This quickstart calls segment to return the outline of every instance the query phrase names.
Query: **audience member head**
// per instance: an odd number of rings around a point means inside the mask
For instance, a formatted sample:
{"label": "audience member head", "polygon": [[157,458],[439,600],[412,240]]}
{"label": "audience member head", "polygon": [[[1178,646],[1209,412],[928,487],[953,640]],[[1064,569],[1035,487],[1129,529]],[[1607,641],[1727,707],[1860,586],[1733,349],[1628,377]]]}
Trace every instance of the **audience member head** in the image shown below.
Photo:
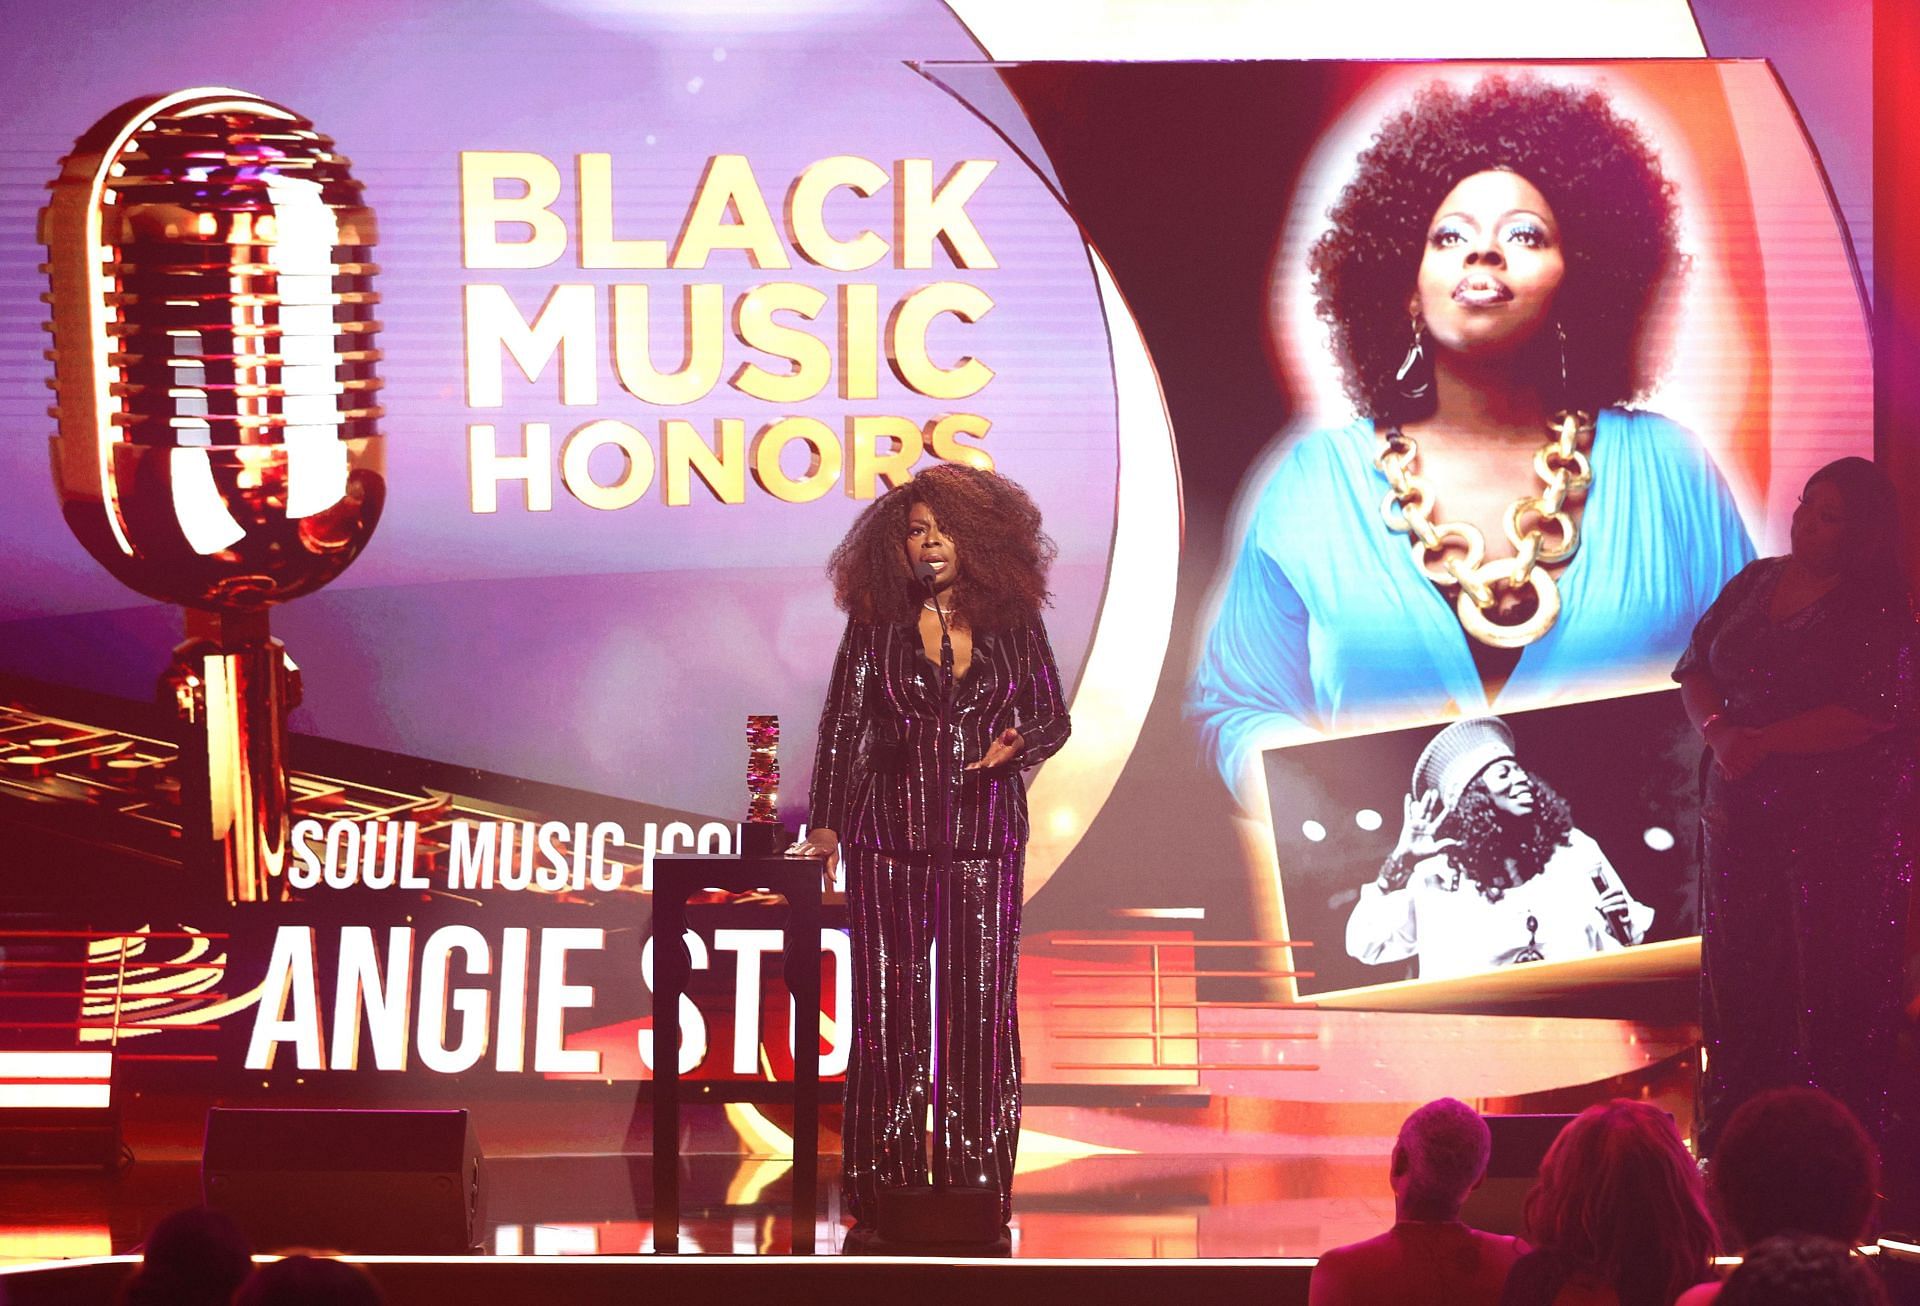
{"label": "audience member head", "polygon": [[1525,1236],[1533,1246],[1565,1258],[1582,1278],[1613,1289],[1623,1306],[1664,1306],[1704,1276],[1715,1240],[1698,1172],[1669,1115],[1646,1103],[1617,1099],[1586,1110],[1562,1130],[1543,1158],[1539,1178],[1525,1201]]}
{"label": "audience member head", "polygon": [[192,1207],[169,1214],[156,1224],[144,1243],[142,1261],[121,1292],[126,1306],[225,1306],[252,1269],[249,1242],[234,1221],[222,1212],[206,1207]]}
{"label": "audience member head", "polygon": [[1818,1089],[1801,1087],[1770,1090],[1747,1101],[1727,1121],[1714,1152],[1710,1184],[1719,1207],[1744,1246],[1787,1232],[1814,1234],[1845,1243],[1855,1242],[1865,1233],[1874,1208],[1878,1175],[1876,1152],[1864,1129],[1842,1103]]}
{"label": "audience member head", "polygon": [[234,1298],[234,1306],[384,1306],[384,1298],[374,1281],[360,1268],[337,1260],[303,1255],[291,1255],[258,1268]]}
{"label": "audience member head", "polygon": [[1742,1264],[1730,1275],[1715,1300],[1717,1306],[1887,1306],[1888,1297],[1875,1272],[1843,1243],[1807,1234],[1789,1234],[1768,1239],[1749,1251]]}
{"label": "audience member head", "polygon": [[1910,600],[1902,558],[1899,497],[1893,482],[1883,469],[1869,459],[1853,456],[1832,461],[1815,471],[1805,484],[1792,526],[1792,553],[1821,572],[1837,568],[1847,580],[1847,588],[1859,601],[1878,605],[1893,604],[1903,608]]}
{"label": "audience member head", "polygon": [[1391,1178],[1400,1218],[1419,1220],[1451,1220],[1456,1218],[1467,1195],[1485,1176],[1491,1145],[1489,1126],[1473,1108],[1455,1099],[1445,1097],[1416,1108],[1402,1124],[1392,1155]]}

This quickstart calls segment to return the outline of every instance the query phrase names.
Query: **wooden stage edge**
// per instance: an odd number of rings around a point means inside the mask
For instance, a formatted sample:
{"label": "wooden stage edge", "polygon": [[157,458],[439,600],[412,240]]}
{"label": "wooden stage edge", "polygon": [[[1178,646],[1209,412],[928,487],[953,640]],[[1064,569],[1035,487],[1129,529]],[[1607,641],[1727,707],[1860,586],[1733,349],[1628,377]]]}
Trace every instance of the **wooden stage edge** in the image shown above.
{"label": "wooden stage edge", "polygon": [[[631,1306],[635,1300],[671,1300],[675,1306],[737,1306],[741,1301],[842,1306],[947,1306],[977,1306],[986,1299],[998,1306],[1057,1306],[1063,1300],[1098,1300],[1102,1306],[1166,1306],[1169,1301],[1204,1300],[1211,1306],[1306,1306],[1314,1258],[1202,1259],[975,1259],[812,1256],[473,1256],[346,1256],[339,1258],[365,1267],[378,1283],[389,1306],[444,1306],[449,1297],[497,1306],[547,1306],[558,1299],[572,1306]],[[0,1267],[0,1298],[13,1306],[86,1306],[113,1301],[140,1258],[124,1255]],[[1893,1302],[1920,1302],[1920,1243],[1887,1237],[1861,1251],[1876,1257]],[[1715,1262],[1724,1268],[1738,1263],[1724,1256]]]}
{"label": "wooden stage edge", "polygon": [[[558,1300],[573,1306],[631,1306],[634,1301],[671,1301],[676,1306],[738,1306],[742,1301],[872,1306],[939,1306],[944,1303],[1058,1306],[1059,1301],[1096,1300],[1106,1306],[1165,1306],[1169,1301],[1204,1300],[1211,1306],[1305,1306],[1313,1262],[1312,1258],[1082,1260],[901,1258],[818,1256],[341,1257],[364,1266],[380,1285],[389,1306],[443,1306],[448,1300],[485,1301],[491,1306],[547,1306]],[[75,1306],[112,1301],[139,1258],[118,1255],[0,1269],[0,1291],[13,1306]]]}

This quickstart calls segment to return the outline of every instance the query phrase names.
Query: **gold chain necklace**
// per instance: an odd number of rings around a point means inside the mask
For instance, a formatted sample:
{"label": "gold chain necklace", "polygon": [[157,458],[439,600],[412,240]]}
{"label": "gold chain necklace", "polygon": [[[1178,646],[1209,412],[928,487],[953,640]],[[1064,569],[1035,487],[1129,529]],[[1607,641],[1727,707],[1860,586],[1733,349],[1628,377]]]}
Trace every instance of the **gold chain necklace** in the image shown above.
{"label": "gold chain necklace", "polygon": [[[1427,578],[1444,588],[1457,588],[1455,608],[1464,631],[1479,643],[1502,649],[1524,648],[1552,629],[1562,607],[1557,584],[1544,567],[1571,560],[1579,546],[1578,528],[1566,508],[1567,500],[1585,491],[1592,481],[1591,463],[1579,446],[1582,435],[1593,430],[1593,418],[1585,412],[1560,412],[1548,423],[1553,435],[1535,454],[1532,466],[1546,487],[1542,493],[1514,500],[1504,515],[1505,534],[1516,551],[1515,557],[1487,560],[1484,535],[1468,522],[1433,522],[1428,514],[1429,492],[1415,474],[1418,444],[1395,425],[1384,432],[1374,461],[1392,487],[1381,504],[1381,516],[1389,531],[1411,536],[1415,564]],[[1531,616],[1510,626],[1496,623],[1490,615],[1497,602],[1496,588],[1518,589],[1532,588],[1537,603]],[[1548,526],[1555,530],[1555,542],[1547,543]]]}

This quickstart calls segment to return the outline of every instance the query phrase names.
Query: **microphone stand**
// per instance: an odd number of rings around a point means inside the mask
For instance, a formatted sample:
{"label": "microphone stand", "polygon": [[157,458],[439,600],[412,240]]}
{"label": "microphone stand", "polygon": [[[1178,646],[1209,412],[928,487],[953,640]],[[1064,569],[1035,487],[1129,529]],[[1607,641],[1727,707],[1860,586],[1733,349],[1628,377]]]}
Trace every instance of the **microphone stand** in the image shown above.
{"label": "microphone stand", "polygon": [[[934,1159],[937,1163],[941,1155],[940,1141],[944,1135],[944,1121],[940,1118],[941,1090],[947,1071],[943,1032],[943,1008],[948,996],[939,980],[939,970],[949,956],[946,902],[951,877],[953,830],[953,791],[958,777],[949,775],[950,768],[959,764],[952,759],[949,733],[954,694],[954,657],[948,616],[930,576],[924,583],[941,628],[938,703],[936,722],[941,761],[937,771],[941,798],[937,805],[941,830],[935,849],[933,906],[935,913],[933,932],[936,964],[932,969],[929,1040],[930,1074],[929,1087],[935,1112]],[[933,1168],[932,1181],[937,1203],[948,1188],[937,1164]]]}
{"label": "microphone stand", "polygon": [[[929,1041],[931,1068],[930,1084],[935,1128],[932,1187],[881,1188],[878,1221],[882,1243],[905,1249],[923,1249],[951,1254],[1011,1254],[1003,1239],[998,1187],[950,1187],[941,1170],[945,1121],[940,1117],[946,1069],[942,1013],[948,997],[935,972]],[[936,722],[940,761],[936,771],[940,794],[934,806],[941,825],[933,848],[934,955],[942,962],[951,955],[946,926],[946,896],[950,890],[953,856],[952,825],[955,781],[949,732],[955,689],[954,656],[947,613],[939,600],[931,572],[915,569],[941,626],[939,681]]]}

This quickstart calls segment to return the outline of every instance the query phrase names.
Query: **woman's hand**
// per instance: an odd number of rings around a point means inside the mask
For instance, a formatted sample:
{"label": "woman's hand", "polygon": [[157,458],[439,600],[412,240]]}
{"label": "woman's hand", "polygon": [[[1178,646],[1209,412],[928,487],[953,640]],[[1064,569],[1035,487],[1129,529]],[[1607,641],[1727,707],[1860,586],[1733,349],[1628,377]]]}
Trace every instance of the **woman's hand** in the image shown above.
{"label": "woman's hand", "polygon": [[1025,740],[1017,729],[1009,726],[997,736],[980,759],[966,765],[963,769],[970,771],[994,768],[1009,762],[1019,754],[1025,746]]}
{"label": "woman's hand", "polygon": [[1772,751],[1762,730],[1739,726],[1723,721],[1714,721],[1703,731],[1703,738],[1714,754],[1716,765],[1727,778],[1737,780],[1745,777]]}
{"label": "woman's hand", "polygon": [[805,838],[792,845],[786,852],[787,856],[820,858],[824,860],[827,874],[831,876],[840,862],[839,839],[836,831],[826,828],[811,828]]}
{"label": "woman's hand", "polygon": [[1395,849],[1383,865],[1375,883],[1386,893],[1403,888],[1418,862],[1458,845],[1459,839],[1438,837],[1436,831],[1444,816],[1439,791],[1430,789],[1418,802],[1410,795],[1403,799],[1403,824]]}
{"label": "woman's hand", "polygon": [[1612,884],[1600,895],[1597,906],[1601,914],[1610,918],[1619,917],[1625,919],[1630,918],[1630,909],[1634,905],[1624,886],[1616,882]]}

